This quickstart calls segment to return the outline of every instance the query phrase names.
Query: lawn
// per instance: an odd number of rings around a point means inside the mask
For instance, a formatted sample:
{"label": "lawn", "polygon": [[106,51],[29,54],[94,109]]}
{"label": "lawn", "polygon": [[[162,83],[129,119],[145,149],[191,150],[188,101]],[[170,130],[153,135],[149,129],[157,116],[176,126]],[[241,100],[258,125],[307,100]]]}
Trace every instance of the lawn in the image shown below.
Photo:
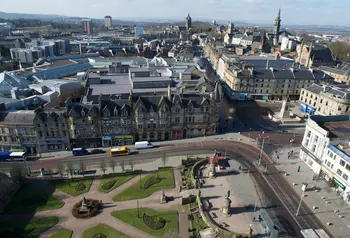
{"label": "lawn", "polygon": [[32,238],[36,238],[40,236],[40,234],[44,232],[58,223],[58,218],[54,216],[50,216],[52,217],[39,218],[33,219],[29,221],[23,221],[19,220],[6,222],[1,222],[0,225],[0,237],[19,237]]}
{"label": "lawn", "polygon": [[[156,191],[170,189],[175,187],[174,177],[172,169],[162,169],[158,171],[147,175],[139,181],[124,190],[120,193],[113,197],[113,201],[117,201],[130,200],[145,198],[151,195]],[[157,174],[159,179],[160,177],[162,181],[157,181]]]}
{"label": "lawn", "polygon": [[123,174],[119,174],[114,176],[109,176],[101,180],[98,190],[101,192],[108,193],[126,182],[133,178],[138,174],[135,173],[127,173]]}
{"label": "lawn", "polygon": [[53,181],[53,183],[56,187],[56,189],[58,189],[72,196],[77,196],[84,193],[88,192],[90,188],[93,178],[89,177],[90,178],[73,179],[67,180],[63,180]]}
{"label": "lawn", "polygon": [[49,210],[61,208],[65,203],[53,197],[46,193],[44,187],[35,187],[31,184],[25,184],[18,190],[12,198],[10,202],[6,207],[4,213],[10,214],[13,213],[29,213],[37,211]]}
{"label": "lawn", "polygon": [[[170,234],[174,233],[178,234],[178,216],[177,211],[158,211],[148,208],[139,208],[139,212],[140,218],[138,216],[138,208],[134,209],[131,209],[118,211],[114,211],[111,213],[114,217],[139,229],[153,236],[158,237],[166,237]],[[144,222],[142,217],[144,213],[150,216],[159,216],[165,219],[166,223],[164,228],[157,230],[152,229],[147,226]]]}
{"label": "lawn", "polygon": [[51,235],[50,238],[71,238],[73,232],[70,230],[66,229],[62,229],[58,231]]}
{"label": "lawn", "polygon": [[125,233],[120,232],[109,226],[101,223],[101,224],[98,225],[89,229],[85,230],[82,237],[85,238],[93,238],[94,236],[95,235],[100,233],[104,234],[107,238],[126,238],[130,237],[124,234]]}

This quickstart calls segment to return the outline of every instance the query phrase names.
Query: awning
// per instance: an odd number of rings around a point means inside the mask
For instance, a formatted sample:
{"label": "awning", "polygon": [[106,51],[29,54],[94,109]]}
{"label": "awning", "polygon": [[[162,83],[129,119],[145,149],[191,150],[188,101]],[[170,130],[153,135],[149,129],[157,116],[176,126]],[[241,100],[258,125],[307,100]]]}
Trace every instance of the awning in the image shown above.
{"label": "awning", "polygon": [[346,190],[346,186],[341,183],[340,181],[335,178],[333,178],[334,181],[338,187],[345,191]]}
{"label": "awning", "polygon": [[331,179],[333,176],[333,174],[326,169],[327,168],[322,167],[322,171],[324,171]]}

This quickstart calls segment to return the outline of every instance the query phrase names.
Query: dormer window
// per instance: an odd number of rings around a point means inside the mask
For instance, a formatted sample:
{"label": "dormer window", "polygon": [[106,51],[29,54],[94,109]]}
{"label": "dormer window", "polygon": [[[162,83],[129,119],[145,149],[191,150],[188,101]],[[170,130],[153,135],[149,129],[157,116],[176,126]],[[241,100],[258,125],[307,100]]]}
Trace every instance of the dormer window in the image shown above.
{"label": "dormer window", "polygon": [[107,110],[104,111],[104,116],[107,117],[111,116],[110,115],[109,111]]}
{"label": "dormer window", "polygon": [[118,116],[118,112],[117,108],[115,108],[113,114],[114,112],[114,116]]}
{"label": "dormer window", "polygon": [[128,114],[127,110],[123,109],[125,110],[122,110],[122,114],[121,112],[122,116],[128,116]]}
{"label": "dormer window", "polygon": [[81,112],[82,117],[83,116],[85,116],[85,111],[83,109]]}

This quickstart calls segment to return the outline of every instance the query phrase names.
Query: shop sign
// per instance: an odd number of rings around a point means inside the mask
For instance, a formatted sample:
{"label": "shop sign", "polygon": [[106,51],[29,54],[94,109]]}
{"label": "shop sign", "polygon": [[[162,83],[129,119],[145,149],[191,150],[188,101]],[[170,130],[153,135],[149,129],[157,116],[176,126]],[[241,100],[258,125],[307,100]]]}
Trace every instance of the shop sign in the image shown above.
{"label": "shop sign", "polygon": [[134,138],[130,135],[121,135],[119,136],[115,136],[115,139],[122,139],[131,140]]}
{"label": "shop sign", "polygon": [[346,190],[346,186],[341,183],[340,181],[335,178],[333,178],[334,181],[338,187],[345,191]]}

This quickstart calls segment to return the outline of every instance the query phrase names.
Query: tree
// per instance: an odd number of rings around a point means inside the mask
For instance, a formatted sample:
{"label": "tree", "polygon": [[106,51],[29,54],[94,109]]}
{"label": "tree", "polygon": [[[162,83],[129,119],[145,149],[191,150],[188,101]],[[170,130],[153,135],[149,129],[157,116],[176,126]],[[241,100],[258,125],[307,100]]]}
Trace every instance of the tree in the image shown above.
{"label": "tree", "polygon": [[74,174],[74,168],[72,162],[71,162],[67,163],[67,165],[66,170],[69,175],[73,178]]}
{"label": "tree", "polygon": [[114,159],[115,158],[111,158],[109,161],[109,165],[112,169],[113,173],[115,172],[116,163]]}
{"label": "tree", "polygon": [[62,180],[63,177],[63,173],[65,170],[64,164],[62,163],[60,163],[58,168],[58,172]]}
{"label": "tree", "polygon": [[163,153],[162,154],[161,158],[163,165],[164,168],[166,165],[167,160],[167,156],[165,152]]}
{"label": "tree", "polygon": [[86,169],[86,165],[84,161],[82,160],[81,159],[79,165],[80,169],[80,173],[84,174],[82,175],[85,176]]}
{"label": "tree", "polygon": [[130,159],[129,164],[129,165],[132,171],[134,170],[134,164]]}
{"label": "tree", "polygon": [[124,161],[120,161],[120,163],[119,164],[123,173],[125,172],[125,166]]}
{"label": "tree", "polygon": [[106,169],[106,165],[104,160],[102,159],[100,162],[100,168],[103,172],[105,176]]}

